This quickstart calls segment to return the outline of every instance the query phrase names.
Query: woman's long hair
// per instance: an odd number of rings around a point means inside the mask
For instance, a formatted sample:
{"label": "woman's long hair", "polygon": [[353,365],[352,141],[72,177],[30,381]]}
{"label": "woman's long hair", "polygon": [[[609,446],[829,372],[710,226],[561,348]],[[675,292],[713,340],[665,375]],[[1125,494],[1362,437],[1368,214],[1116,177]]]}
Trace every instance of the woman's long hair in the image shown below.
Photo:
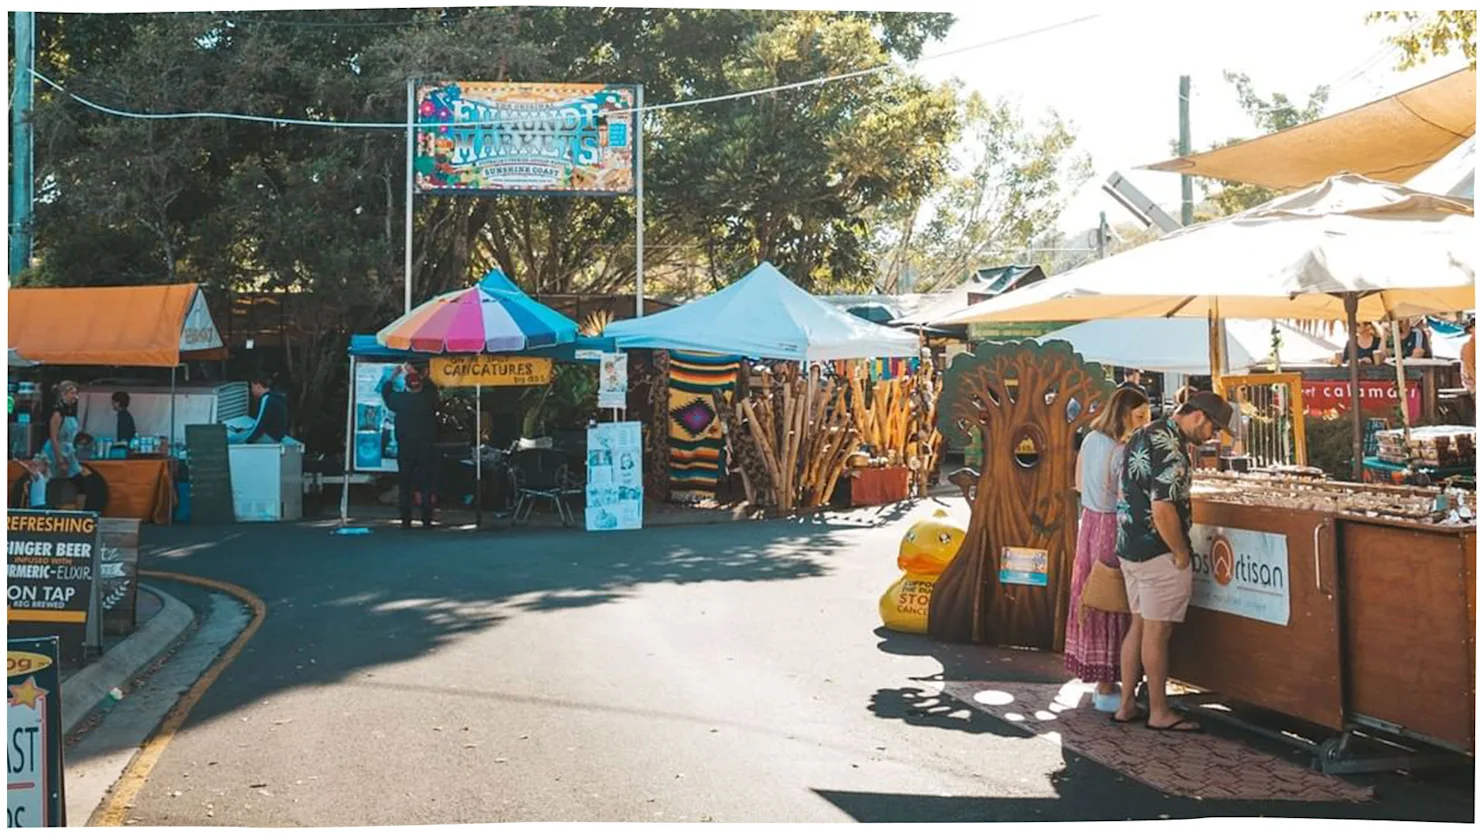
{"label": "woman's long hair", "polygon": [[1095,418],[1091,424],[1091,429],[1104,434],[1117,442],[1122,442],[1129,432],[1133,413],[1136,409],[1150,404],[1148,397],[1139,390],[1131,388],[1121,388],[1115,392],[1105,407]]}
{"label": "woman's long hair", "polygon": [[64,398],[67,393],[73,391],[81,391],[79,386],[75,381],[66,380],[58,382],[52,389],[53,401],[52,410],[60,411],[67,416],[76,415],[77,408],[76,404],[68,404]]}

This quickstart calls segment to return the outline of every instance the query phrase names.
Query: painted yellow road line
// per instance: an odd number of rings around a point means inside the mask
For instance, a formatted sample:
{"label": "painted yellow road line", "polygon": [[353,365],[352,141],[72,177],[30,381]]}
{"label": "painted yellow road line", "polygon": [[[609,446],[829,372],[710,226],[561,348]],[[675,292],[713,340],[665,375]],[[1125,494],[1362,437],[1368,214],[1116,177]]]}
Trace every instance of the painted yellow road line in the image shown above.
{"label": "painted yellow road line", "polygon": [[228,594],[248,605],[252,611],[252,620],[168,713],[156,731],[144,744],[128,765],[108,797],[88,821],[88,826],[122,826],[127,819],[130,809],[168,745],[185,722],[193,708],[219,676],[234,660],[258,630],[267,615],[266,605],[259,597],[244,588],[229,583],[181,574],[148,570],[140,570],[141,577],[192,584]]}

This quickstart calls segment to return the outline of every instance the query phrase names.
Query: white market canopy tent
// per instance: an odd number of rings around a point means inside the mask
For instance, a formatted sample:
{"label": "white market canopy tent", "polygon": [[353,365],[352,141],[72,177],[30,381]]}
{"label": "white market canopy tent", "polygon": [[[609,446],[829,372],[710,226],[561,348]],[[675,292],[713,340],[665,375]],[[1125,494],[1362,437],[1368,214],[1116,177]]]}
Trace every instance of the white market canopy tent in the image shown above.
{"label": "white market canopy tent", "polygon": [[911,357],[919,355],[919,338],[913,334],[870,323],[802,290],[769,263],[762,263],[740,280],[721,291],[655,315],[615,322],[605,328],[604,335],[614,340],[618,349],[673,349],[789,361],[822,361],[859,358]]}
{"label": "white market canopy tent", "polygon": [[1437,163],[1409,180],[1405,185],[1416,190],[1456,197],[1474,201],[1475,155],[1475,139],[1472,135]]}
{"label": "white market canopy tent", "polygon": [[[1209,375],[1210,366],[1207,348],[1208,326],[1204,320],[1189,318],[1158,318],[1154,319],[1104,319],[1084,322],[1041,336],[1038,341],[1067,341],[1087,360],[1120,367],[1189,375]],[[1344,342],[1333,342],[1311,335],[1283,322],[1276,324],[1269,320],[1237,320],[1226,322],[1229,368],[1234,372],[1270,365],[1273,355],[1271,329],[1278,325],[1281,343],[1279,354],[1281,362],[1291,364],[1328,362],[1343,349]]]}
{"label": "white market canopy tent", "polygon": [[1348,173],[1236,215],[1178,230],[1159,240],[975,305],[938,323],[942,325],[991,321],[1084,321],[1103,318],[1208,317],[1211,312],[1224,319],[1339,320],[1346,318],[1344,295],[1358,295],[1357,319],[1368,321],[1465,310],[1475,307],[1476,232],[1472,205]]}

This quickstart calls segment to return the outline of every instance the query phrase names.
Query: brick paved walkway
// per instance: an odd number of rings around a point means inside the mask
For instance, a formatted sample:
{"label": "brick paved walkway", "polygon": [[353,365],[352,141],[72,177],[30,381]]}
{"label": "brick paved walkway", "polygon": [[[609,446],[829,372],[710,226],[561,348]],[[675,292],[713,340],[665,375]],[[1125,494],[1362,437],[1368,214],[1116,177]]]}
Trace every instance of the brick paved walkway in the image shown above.
{"label": "brick paved walkway", "polygon": [[1142,726],[1120,726],[1091,706],[1092,687],[1078,683],[1056,684],[979,681],[943,683],[945,695],[1016,726],[1170,795],[1209,800],[1279,800],[1316,802],[1372,800],[1374,790],[1325,775],[1258,750],[1242,742],[1208,733],[1187,734],[1157,733]]}

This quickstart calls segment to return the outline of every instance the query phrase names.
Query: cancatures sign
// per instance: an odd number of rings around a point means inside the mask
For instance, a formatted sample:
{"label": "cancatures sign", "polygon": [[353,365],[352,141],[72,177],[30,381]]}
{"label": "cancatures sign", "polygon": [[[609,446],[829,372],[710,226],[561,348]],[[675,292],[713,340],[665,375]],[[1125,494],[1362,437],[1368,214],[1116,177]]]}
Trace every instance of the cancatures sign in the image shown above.
{"label": "cancatures sign", "polygon": [[550,382],[553,372],[553,360],[549,358],[505,357],[485,355],[454,357],[436,357],[432,359],[430,368],[433,382],[442,387],[487,387],[544,385]]}
{"label": "cancatures sign", "polygon": [[637,125],[635,113],[637,87],[588,84],[462,82],[420,86],[416,93],[417,122],[428,126],[416,130],[415,187],[421,193],[575,192],[591,195],[626,195],[634,192],[633,162]]}

